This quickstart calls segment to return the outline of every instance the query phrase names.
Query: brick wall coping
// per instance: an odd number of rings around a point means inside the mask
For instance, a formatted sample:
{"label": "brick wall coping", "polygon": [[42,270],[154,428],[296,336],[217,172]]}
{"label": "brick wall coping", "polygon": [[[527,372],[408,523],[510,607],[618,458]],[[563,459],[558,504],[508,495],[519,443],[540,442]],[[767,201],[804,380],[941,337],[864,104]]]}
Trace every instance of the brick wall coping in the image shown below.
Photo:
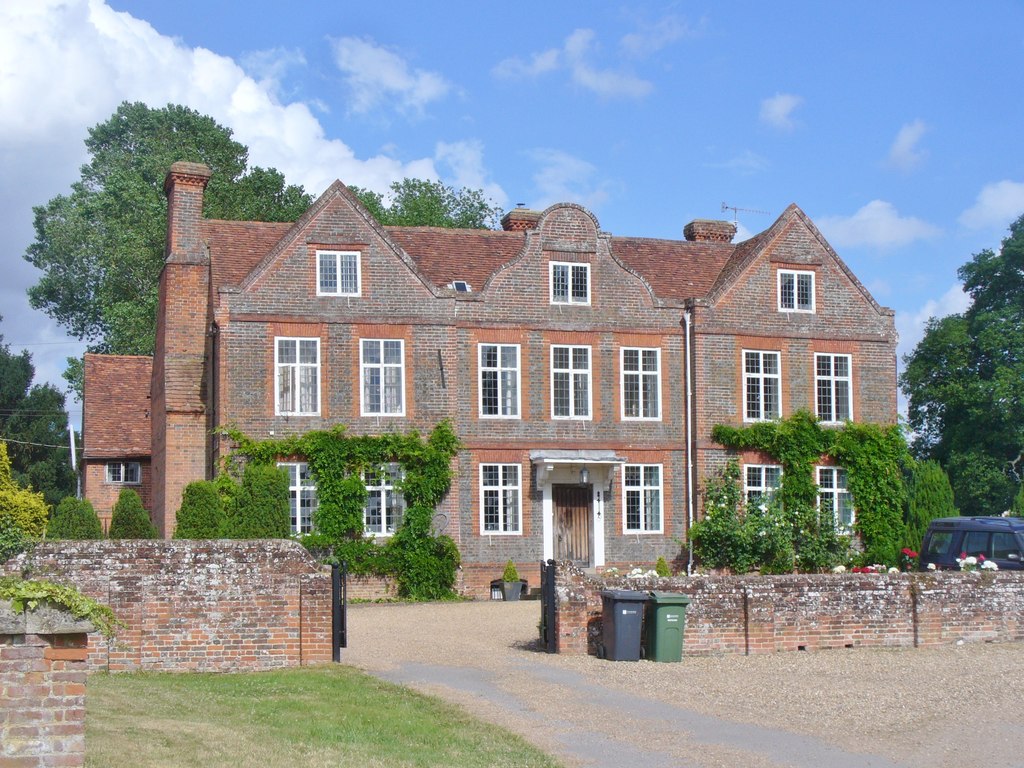
{"label": "brick wall coping", "polygon": [[65,609],[49,603],[40,604],[34,609],[27,608],[21,611],[14,611],[10,601],[0,600],[0,635],[21,635],[28,634],[45,635],[80,634],[96,631],[94,625],[88,619],[76,619]]}

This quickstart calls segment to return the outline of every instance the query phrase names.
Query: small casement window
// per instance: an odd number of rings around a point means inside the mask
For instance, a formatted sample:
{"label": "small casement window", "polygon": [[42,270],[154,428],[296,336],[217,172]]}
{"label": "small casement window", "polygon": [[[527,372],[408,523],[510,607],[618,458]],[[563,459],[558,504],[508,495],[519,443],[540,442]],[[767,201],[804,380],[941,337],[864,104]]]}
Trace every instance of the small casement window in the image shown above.
{"label": "small casement window", "polygon": [[401,468],[397,463],[389,463],[372,470],[368,470],[363,473],[363,479],[367,492],[367,499],[364,511],[364,530],[369,536],[389,536],[394,534],[400,526],[404,517],[405,503],[403,496],[398,488],[402,477]]}
{"label": "small casement window", "polygon": [[363,416],[377,415],[392,416],[401,416],[405,415],[404,402],[404,341],[400,339],[362,339],[360,352],[361,358],[361,412]]}
{"label": "small casement window", "polygon": [[590,265],[586,263],[572,263],[550,262],[550,301],[554,304],[573,304],[586,305],[590,304]]}
{"label": "small casement window", "polygon": [[517,464],[480,464],[481,528],[483,534],[495,534],[518,535],[522,532],[521,515],[521,467]]}
{"label": "small casement window", "polygon": [[847,487],[847,473],[845,469],[834,467],[817,467],[819,514],[823,516],[827,514],[831,517],[839,531],[848,531],[852,529],[855,521],[855,513],[852,497]]}
{"label": "small casement window", "polygon": [[276,337],[275,343],[276,415],[315,415],[319,413],[319,348],[320,340],[316,338],[290,338]]}
{"label": "small casement window", "polygon": [[139,462],[108,462],[106,465],[106,480],[109,483],[122,484],[141,484],[141,466]]}
{"label": "small casement window", "polygon": [[622,387],[622,419],[627,420],[639,419],[648,420],[656,420],[660,418],[660,350],[656,348],[623,348],[621,351]]}
{"label": "small casement window", "polygon": [[317,251],[318,295],[341,296],[361,296],[361,254],[357,251]]}
{"label": "small casement window", "polygon": [[625,533],[661,533],[663,529],[662,465],[658,464],[643,465],[639,464],[634,465],[626,464],[623,469],[624,529]]}
{"label": "small casement window", "polygon": [[760,503],[762,499],[770,495],[781,485],[782,473],[782,467],[777,465],[744,465],[744,495],[748,506]]}
{"label": "small casement window", "polygon": [[815,273],[811,271],[780,270],[778,272],[778,310],[785,312],[802,312],[811,313],[815,312]]}
{"label": "small casement window", "polygon": [[851,419],[851,356],[843,354],[816,354],[815,359],[816,413],[819,420],[826,423],[839,423]]}
{"label": "small casement window", "polygon": [[486,418],[519,418],[520,367],[519,363],[520,347],[514,344],[479,344],[480,403],[480,416]]}
{"label": "small casement window", "polygon": [[303,462],[279,462],[276,466],[287,471],[289,482],[290,523],[292,532],[298,534],[306,534],[313,532],[313,517],[318,504],[317,499],[316,486],[307,463]]}
{"label": "small casement window", "polygon": [[552,345],[551,350],[551,377],[552,419],[591,419],[591,377],[590,346],[572,346]]}
{"label": "small casement window", "polygon": [[780,353],[774,352],[748,351],[743,352],[744,368],[743,377],[745,402],[744,421],[760,421],[777,419],[780,415]]}

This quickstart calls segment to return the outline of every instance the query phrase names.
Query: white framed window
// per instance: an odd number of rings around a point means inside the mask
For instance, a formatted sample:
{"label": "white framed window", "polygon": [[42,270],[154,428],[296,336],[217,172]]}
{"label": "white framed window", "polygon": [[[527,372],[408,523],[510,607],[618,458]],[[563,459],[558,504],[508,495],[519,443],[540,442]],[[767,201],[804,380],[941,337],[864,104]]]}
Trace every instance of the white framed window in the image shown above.
{"label": "white framed window", "polygon": [[780,417],[780,393],[781,387],[780,364],[780,353],[743,350],[744,371],[743,375],[745,403],[744,412],[744,421],[753,421],[772,420]]}
{"label": "white framed window", "polygon": [[782,478],[782,467],[777,465],[744,465],[744,496],[748,505],[757,503],[761,498],[772,494],[774,490],[780,487]]}
{"label": "white framed window", "polygon": [[318,280],[317,294],[335,296],[361,296],[361,254],[357,251],[316,251]]}
{"label": "white framed window", "polygon": [[316,338],[295,338],[275,337],[276,415],[315,415],[319,413],[319,350],[320,340]]}
{"label": "white framed window", "polygon": [[550,300],[552,304],[571,304],[590,305],[590,263],[574,263],[550,262]]}
{"label": "white framed window", "polygon": [[363,416],[374,415],[399,416],[405,415],[404,400],[404,341],[400,339],[362,339],[360,352],[361,380],[361,412]]}
{"label": "white framed window", "polygon": [[388,463],[374,470],[368,470],[363,473],[363,479],[367,492],[367,501],[364,510],[364,529],[367,534],[378,536],[390,536],[398,530],[404,517],[405,502],[398,486],[402,477],[401,467],[396,463]]}
{"label": "white framed window", "polygon": [[621,359],[622,419],[660,420],[660,350],[656,348],[621,348]]}
{"label": "white framed window", "polygon": [[625,464],[623,471],[623,485],[624,533],[663,533],[663,523],[662,464]]}
{"label": "white framed window", "polygon": [[855,513],[852,496],[847,488],[847,473],[845,469],[834,467],[817,467],[818,498],[819,513],[824,512],[830,514],[838,530],[843,531],[851,530],[855,521]]}
{"label": "white framed window", "polygon": [[119,484],[133,485],[141,483],[141,467],[140,462],[130,462],[108,462],[106,465],[106,482],[110,483]]}
{"label": "white framed window", "polygon": [[591,419],[591,348],[586,346],[551,345],[551,387],[552,419]]}
{"label": "white framed window", "polygon": [[288,476],[291,529],[293,533],[300,534],[312,533],[313,529],[313,516],[317,506],[316,486],[306,462],[278,462],[277,467],[287,470]]}
{"label": "white framed window", "polygon": [[517,464],[480,464],[481,528],[483,534],[502,534],[517,535],[522,533],[521,488],[521,466]]}
{"label": "white framed window", "polygon": [[515,344],[497,344],[483,343],[479,345],[479,356],[480,416],[488,418],[520,418],[520,346]]}
{"label": "white framed window", "polygon": [[802,312],[811,313],[815,312],[815,273],[811,271],[785,270],[780,269],[778,273],[778,310],[785,312]]}
{"label": "white framed window", "polygon": [[851,371],[852,364],[850,354],[815,354],[816,415],[820,421],[828,423],[838,423],[852,418],[851,399],[852,384]]}

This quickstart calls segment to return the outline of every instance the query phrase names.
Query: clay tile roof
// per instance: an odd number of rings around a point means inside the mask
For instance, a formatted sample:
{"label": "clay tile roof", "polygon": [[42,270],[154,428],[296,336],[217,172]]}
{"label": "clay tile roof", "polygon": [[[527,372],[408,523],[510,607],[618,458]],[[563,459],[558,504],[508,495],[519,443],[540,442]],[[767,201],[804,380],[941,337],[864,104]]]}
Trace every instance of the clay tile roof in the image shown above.
{"label": "clay tile roof", "polygon": [[293,224],[289,223],[204,220],[202,222],[202,235],[211,252],[211,288],[215,297],[218,289],[224,286],[238,285],[260,262],[291,228]]}
{"label": "clay tile roof", "polygon": [[153,358],[146,356],[90,354],[84,355],[83,458],[109,458],[150,456],[151,450],[150,383]]}
{"label": "clay tile roof", "polygon": [[385,227],[388,236],[412,257],[424,275],[437,286],[445,287],[455,280],[463,280],[469,283],[474,292],[480,291],[486,282],[497,269],[518,256],[525,242],[525,234],[519,230],[513,232],[471,229],[451,229],[432,227]]}
{"label": "clay tile roof", "polygon": [[659,298],[677,300],[706,296],[736,247],[729,243],[693,242],[644,238],[612,237],[612,255],[645,278]]}

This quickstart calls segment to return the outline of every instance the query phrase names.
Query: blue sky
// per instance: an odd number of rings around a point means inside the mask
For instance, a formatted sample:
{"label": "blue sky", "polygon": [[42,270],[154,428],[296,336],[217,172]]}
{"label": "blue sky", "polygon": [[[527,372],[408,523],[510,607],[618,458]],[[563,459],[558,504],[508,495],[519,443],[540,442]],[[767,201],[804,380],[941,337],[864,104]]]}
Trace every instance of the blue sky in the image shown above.
{"label": "blue sky", "polygon": [[122,100],[187,104],[233,129],[255,165],[274,166],[316,195],[335,179],[380,190],[404,176],[434,177],[452,185],[482,188],[498,205],[542,207],[563,200],[591,208],[604,229],[620,235],[677,238],[692,218],[732,218],[721,203],[758,212],[738,212],[740,239],[764,229],[793,201],[806,211],[879,302],[896,310],[902,354],[914,346],[928,317],[965,308],[955,269],[984,247],[997,248],[1010,222],[1024,212],[1024,107],[1024,3],[994,0],[965,7],[958,3],[679,2],[567,3],[318,3],[89,0],[38,0],[0,5],[0,256],[7,279],[0,284],[0,332],[13,348],[31,350],[41,379],[58,381],[65,356],[80,352],[48,318],[28,308],[24,291],[39,278],[21,256],[33,238],[31,208],[68,189],[84,159],[85,129],[108,118]]}

